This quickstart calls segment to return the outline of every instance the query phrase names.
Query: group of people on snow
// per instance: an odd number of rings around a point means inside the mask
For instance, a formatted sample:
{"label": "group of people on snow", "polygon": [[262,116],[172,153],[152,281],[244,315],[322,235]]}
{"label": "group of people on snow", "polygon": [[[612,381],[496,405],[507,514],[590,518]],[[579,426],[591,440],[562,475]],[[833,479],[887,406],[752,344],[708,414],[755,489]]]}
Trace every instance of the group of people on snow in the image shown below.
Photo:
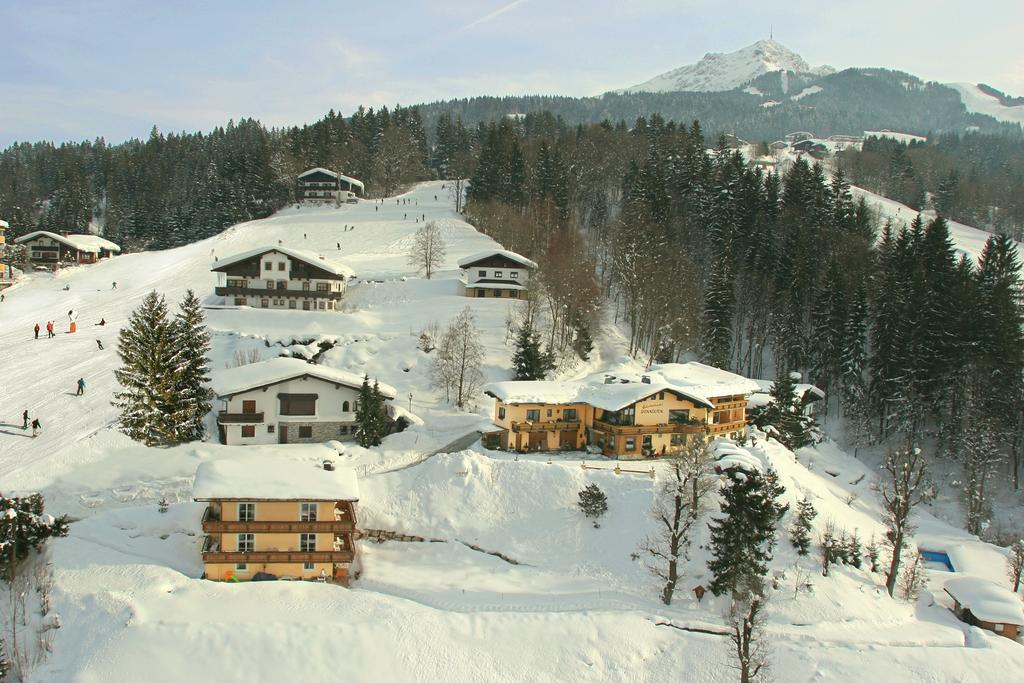
{"label": "group of people on snow", "polygon": [[34,439],[41,430],[41,423],[38,417],[30,419],[29,412],[26,408],[23,412],[23,430],[27,430],[31,423],[32,432],[32,436]]}

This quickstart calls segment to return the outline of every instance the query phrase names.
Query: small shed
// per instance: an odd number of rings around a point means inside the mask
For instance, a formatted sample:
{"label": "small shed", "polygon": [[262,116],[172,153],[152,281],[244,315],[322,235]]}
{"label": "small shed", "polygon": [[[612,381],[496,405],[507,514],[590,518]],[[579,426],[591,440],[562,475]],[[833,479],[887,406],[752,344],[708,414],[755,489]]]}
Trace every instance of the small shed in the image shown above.
{"label": "small shed", "polygon": [[1024,607],[1019,596],[993,582],[981,578],[965,576],[952,579],[946,582],[944,590],[954,601],[953,612],[962,622],[982,628],[1011,639],[1015,641],[1024,625]]}

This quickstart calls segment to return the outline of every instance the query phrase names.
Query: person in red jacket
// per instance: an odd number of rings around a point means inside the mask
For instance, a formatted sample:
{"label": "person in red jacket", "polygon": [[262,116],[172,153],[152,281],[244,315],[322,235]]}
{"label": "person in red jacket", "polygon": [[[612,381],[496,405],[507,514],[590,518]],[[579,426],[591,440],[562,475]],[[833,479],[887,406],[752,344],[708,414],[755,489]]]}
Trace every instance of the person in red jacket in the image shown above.
{"label": "person in red jacket", "polygon": [[40,327],[38,323],[36,323],[34,327],[34,331],[35,339],[38,339],[39,331],[40,331]]}

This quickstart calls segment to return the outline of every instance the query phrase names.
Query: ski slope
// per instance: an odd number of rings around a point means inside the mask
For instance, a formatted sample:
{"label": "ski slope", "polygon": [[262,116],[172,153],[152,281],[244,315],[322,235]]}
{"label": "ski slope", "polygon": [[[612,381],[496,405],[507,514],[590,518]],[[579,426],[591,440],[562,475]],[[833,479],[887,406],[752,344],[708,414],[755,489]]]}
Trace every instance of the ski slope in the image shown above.
{"label": "ski slope", "polygon": [[949,83],[948,86],[959,93],[964,105],[968,112],[986,114],[1000,121],[1024,125],[1024,105],[1010,106],[1003,105],[998,98],[983,91],[974,84],[970,83]]}
{"label": "ski slope", "polygon": [[[611,462],[580,453],[516,457],[479,448],[425,457],[471,430],[490,424],[490,400],[467,412],[454,411],[429,387],[429,357],[416,347],[420,330],[472,305],[486,351],[484,370],[488,380],[508,379],[511,348],[505,344],[505,317],[514,300],[470,300],[458,294],[456,260],[497,245],[456,215],[441,183],[424,183],[402,196],[408,204],[362,202],[340,208],[288,208],[272,217],[232,227],[216,237],[173,250],[126,255],[88,267],[33,274],[9,291],[0,308],[0,380],[5,398],[0,431],[0,490],[43,490],[50,511],[73,515],[71,536],[49,544],[54,576],[53,607],[63,623],[31,681],[325,680],[343,677],[354,681],[733,681],[724,637],[663,626],[722,630],[724,601],[708,595],[698,603],[690,589],[707,581],[706,527],[700,526],[675,603],[669,608],[658,601],[658,587],[636,554],[640,541],[655,529],[647,513],[664,472],[661,463],[627,466],[637,473],[614,474]],[[162,291],[173,305],[190,286],[207,301],[214,287],[212,260],[280,240],[286,246],[324,252],[357,271],[341,313],[215,308],[206,310],[214,335],[213,364],[221,368],[236,350],[311,352],[322,339],[336,344],[320,362],[352,372],[369,372],[397,389],[396,403],[422,421],[371,450],[329,445],[225,447],[210,441],[153,449],[132,442],[113,428],[117,330],[150,289]],[[941,571],[932,575],[932,591],[914,605],[888,599],[876,574],[841,566],[822,579],[816,555],[799,559],[782,531],[771,573],[779,588],[772,592],[769,625],[774,676],[795,683],[832,680],[987,681],[1024,668],[1024,647],[960,624],[945,607]],[[359,543],[363,573],[350,591],[328,585],[284,583],[223,584],[200,580],[201,506],[189,500],[193,474],[201,461],[271,455],[312,462],[333,458],[356,469],[360,485],[359,524],[436,539],[433,543]],[[881,533],[873,470],[829,443],[794,454],[761,436],[748,456],[778,470],[790,506],[807,495],[819,510],[818,530],[829,520],[866,538]],[[1001,572],[1002,552],[924,513],[919,520],[921,542],[970,560],[970,572],[991,577]],[[446,266],[431,282],[411,275],[404,252],[423,216],[440,223],[448,239]],[[643,366],[625,356],[621,332],[609,322],[601,330],[591,362],[563,369],[563,378]],[[608,494],[609,511],[597,530],[576,509],[577,491],[594,481]],[[19,428],[24,407],[43,421],[44,432],[34,440]],[[57,320],[58,338],[32,340],[31,326]],[[79,310],[80,332],[66,334],[67,310]],[[814,586],[807,592],[792,589],[801,574]],[[78,376],[88,383],[85,397],[73,396]],[[161,498],[173,503],[166,515],[156,509]]]}

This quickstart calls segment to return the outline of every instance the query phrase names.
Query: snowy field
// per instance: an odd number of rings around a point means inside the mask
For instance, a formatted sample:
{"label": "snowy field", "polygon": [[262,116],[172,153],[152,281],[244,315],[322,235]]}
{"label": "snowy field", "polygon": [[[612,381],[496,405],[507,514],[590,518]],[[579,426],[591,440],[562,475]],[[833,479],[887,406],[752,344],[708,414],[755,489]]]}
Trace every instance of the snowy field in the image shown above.
{"label": "snowy field", "polygon": [[[32,674],[35,681],[323,680],[342,677],[358,681],[733,681],[724,637],[670,627],[721,630],[724,601],[708,595],[699,603],[690,590],[706,580],[706,528],[699,533],[674,605],[660,604],[657,586],[634,553],[653,526],[647,515],[657,482],[641,463],[616,476],[612,463],[579,454],[517,457],[472,445],[472,431],[489,424],[490,401],[482,399],[475,412],[455,412],[428,386],[429,357],[415,347],[421,329],[435,321],[441,325],[471,303],[485,342],[487,380],[507,379],[511,348],[505,345],[505,315],[513,300],[470,300],[458,295],[456,260],[495,244],[456,216],[440,183],[425,183],[403,196],[409,204],[362,202],[340,208],[289,208],[270,218],[240,225],[203,242],[164,252],[133,254],[52,275],[34,274],[9,291],[0,309],[0,375],[5,402],[0,419],[0,488],[6,493],[40,489],[47,495],[49,509],[74,516],[70,538],[53,541],[54,609],[61,617],[51,653]],[[302,353],[322,339],[337,343],[320,361],[332,367],[377,376],[398,390],[397,404],[423,421],[369,451],[347,443],[343,454],[327,446],[227,447],[208,442],[156,450],[135,444],[113,429],[117,330],[146,293],[156,287],[174,305],[189,286],[212,303],[212,259],[278,241],[338,258],[358,273],[342,313],[217,309],[206,311],[214,336],[213,365],[222,367],[236,350],[258,348],[267,359],[286,349]],[[816,555],[798,559],[782,532],[774,563],[769,621],[774,677],[785,681],[990,681],[1024,669],[1024,646],[965,626],[953,618],[941,586],[949,572],[931,571],[932,590],[913,606],[886,597],[878,574],[841,566],[822,579]],[[421,536],[437,542],[361,544],[363,576],[348,590],[329,585],[288,583],[222,584],[200,580],[201,506],[187,499],[196,465],[213,458],[243,458],[271,453],[300,460],[334,459],[355,467],[361,482],[360,525]],[[794,454],[760,438],[749,455],[778,471],[790,505],[807,495],[819,511],[816,527],[830,521],[865,538],[882,533],[873,471],[829,442]],[[1003,551],[925,514],[917,539],[930,550],[947,550],[959,569],[1001,580]],[[404,251],[423,215],[440,222],[449,241],[446,269],[430,282],[412,276]],[[566,379],[628,364],[618,329],[604,329],[591,362],[564,372]],[[578,490],[594,481],[608,494],[609,511],[597,530],[575,508]],[[43,433],[34,440],[21,429],[20,412],[26,408],[43,422]],[[55,319],[58,338],[33,340],[31,327]],[[67,310],[79,310],[79,333],[67,334]],[[85,397],[73,396],[78,377],[88,382]],[[167,515],[156,510],[161,497],[173,502]],[[811,591],[794,591],[801,576],[812,584]],[[453,452],[428,456],[454,441]]]}

